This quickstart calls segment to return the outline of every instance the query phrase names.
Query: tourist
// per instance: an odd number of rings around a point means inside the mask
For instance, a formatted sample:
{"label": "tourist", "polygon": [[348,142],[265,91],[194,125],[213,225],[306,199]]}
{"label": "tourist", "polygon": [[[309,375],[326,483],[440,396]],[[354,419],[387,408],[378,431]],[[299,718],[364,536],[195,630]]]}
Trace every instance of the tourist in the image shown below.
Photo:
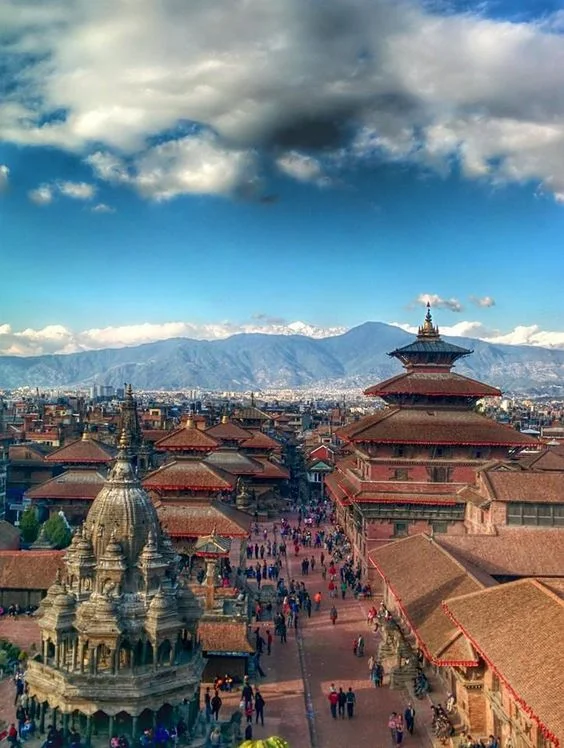
{"label": "tourist", "polygon": [[245,676],[245,679],[242,691],[242,700],[245,706],[250,703],[252,703],[254,694],[253,689],[248,680],[248,676]]}
{"label": "tourist", "polygon": [[266,629],[266,634],[267,640],[266,638],[267,644],[267,655],[271,655],[271,654],[273,639],[270,629]]}
{"label": "tourist", "polygon": [[246,718],[247,724],[252,723],[254,708],[252,702],[250,702],[245,704],[244,710]]}
{"label": "tourist", "polygon": [[406,727],[411,736],[414,730],[415,710],[411,702],[407,706],[404,712],[404,719]]}
{"label": "tourist", "polygon": [[253,738],[253,732],[252,723],[248,723],[246,726],[244,734],[244,738],[247,742],[247,740],[252,740]]}
{"label": "tourist", "polygon": [[204,697],[206,723],[210,724],[212,712],[211,701],[211,694],[210,687],[207,687]]}
{"label": "tourist", "polygon": [[343,581],[340,586],[341,590],[341,596],[343,600],[345,599],[346,595],[347,588],[347,584],[346,581]]}
{"label": "tourist", "polygon": [[212,715],[215,721],[219,721],[219,712],[222,705],[222,701],[217,691],[216,691],[210,702],[211,707]]}
{"label": "tourist", "polygon": [[397,740],[397,712],[392,712],[388,720],[388,727],[390,731],[392,743],[395,747]]}
{"label": "tourist", "polygon": [[357,640],[357,651],[356,653],[358,657],[363,657],[364,655],[364,649],[365,645],[364,643],[364,639],[362,635],[359,635],[358,639]]}
{"label": "tourist", "polygon": [[18,736],[18,732],[16,728],[14,723],[11,723],[7,734],[6,738],[8,742],[12,746],[19,746]]}
{"label": "tourist", "polygon": [[328,696],[330,707],[330,712],[333,719],[337,719],[337,710],[339,699],[337,692],[334,690],[333,686]]}
{"label": "tourist", "polygon": [[354,715],[354,709],[356,702],[356,697],[351,687],[350,686],[346,694],[346,704],[348,719],[351,719]]}
{"label": "tourist", "polygon": [[384,675],[384,669],[382,664],[378,662],[375,667],[375,677],[374,681],[376,687],[380,687],[383,685]]}
{"label": "tourist", "polygon": [[321,604],[322,596],[320,591],[319,591],[314,594],[315,609],[317,611],[321,610],[320,609]]}
{"label": "tourist", "polygon": [[338,716],[343,719],[345,718],[346,695],[341,686],[338,692]]}
{"label": "tourist", "polygon": [[264,725],[264,711],[265,701],[262,695],[257,688],[255,695],[256,724],[258,724],[259,718],[263,727]]}
{"label": "tourist", "polygon": [[338,613],[336,607],[334,606],[333,605],[330,611],[330,619],[333,625],[335,625],[338,617]]}
{"label": "tourist", "polygon": [[403,718],[401,714],[396,716],[396,744],[398,748],[402,745],[403,739],[404,727]]}
{"label": "tourist", "polygon": [[119,741],[118,737],[115,733],[111,738],[109,742],[109,744],[110,748],[119,748]]}

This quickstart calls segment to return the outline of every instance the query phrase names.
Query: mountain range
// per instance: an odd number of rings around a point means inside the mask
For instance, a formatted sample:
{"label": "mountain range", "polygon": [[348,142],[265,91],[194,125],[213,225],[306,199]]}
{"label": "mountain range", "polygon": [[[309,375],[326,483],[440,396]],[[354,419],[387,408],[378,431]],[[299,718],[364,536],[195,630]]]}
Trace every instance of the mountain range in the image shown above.
{"label": "mountain range", "polygon": [[[97,384],[119,386],[130,381],[139,390],[169,390],[193,388],[242,391],[270,388],[295,388],[309,386],[333,386],[337,388],[363,387],[400,372],[400,363],[387,356],[388,352],[413,340],[413,336],[397,327],[378,322],[367,322],[342,334],[320,339],[301,335],[237,334],[225,339],[212,341],[176,338],[132,347],[30,357],[0,356],[0,388],[12,389],[24,386],[46,388],[67,388]],[[456,368],[458,372],[499,387],[506,392],[539,395],[564,396],[564,350],[492,344],[475,339],[444,338],[472,350],[474,354],[459,362]]]}

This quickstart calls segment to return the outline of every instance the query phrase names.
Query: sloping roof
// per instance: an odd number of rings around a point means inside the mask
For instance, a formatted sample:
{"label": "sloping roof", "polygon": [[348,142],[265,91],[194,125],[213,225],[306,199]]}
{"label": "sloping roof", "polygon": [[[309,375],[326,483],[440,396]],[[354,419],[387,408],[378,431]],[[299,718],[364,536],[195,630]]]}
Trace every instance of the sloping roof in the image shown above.
{"label": "sloping roof", "polygon": [[252,436],[240,443],[240,448],[245,449],[281,450],[281,443],[257,429],[247,429]]}
{"label": "sloping roof", "polygon": [[233,475],[255,475],[262,472],[261,465],[256,458],[245,455],[233,448],[226,447],[216,450],[205,458],[205,463],[221,469]]}
{"label": "sloping roof", "polygon": [[89,437],[85,438],[84,437],[68,444],[52,452],[44,458],[46,462],[57,464],[107,464],[113,460],[115,456],[115,450],[107,445]]}
{"label": "sloping roof", "polygon": [[265,457],[254,457],[255,461],[259,463],[263,471],[256,476],[257,480],[264,479],[280,479],[284,480],[289,479],[290,475],[288,470],[283,466]]}
{"label": "sloping roof", "polygon": [[24,444],[10,445],[8,449],[8,453],[9,459],[12,464],[16,463],[33,461],[34,462],[43,462],[46,455],[48,455],[51,450],[41,445],[29,443]]}
{"label": "sloping roof", "polygon": [[564,452],[554,447],[550,447],[537,453],[522,455],[519,459],[519,463],[524,467],[536,470],[560,471],[564,471]]}
{"label": "sloping roof", "polygon": [[564,529],[551,529],[516,527],[502,531],[497,535],[467,535],[463,536],[441,535],[434,538],[438,544],[456,557],[464,559],[491,575],[540,576],[564,576]]}
{"label": "sloping roof", "polygon": [[13,551],[0,551],[0,588],[11,589],[46,590],[55,580],[58,570],[64,571],[64,557],[65,551],[55,551],[21,550]]}
{"label": "sloping roof", "polygon": [[523,470],[517,471],[499,471],[488,471],[481,473],[487,477],[487,482],[491,488],[491,498],[501,502],[564,503],[564,472]]}
{"label": "sloping roof", "polygon": [[215,532],[223,538],[247,537],[251,520],[250,516],[234,508],[217,501],[209,502],[199,502],[191,500],[184,503],[176,502],[172,503],[162,502],[157,504],[157,512],[163,528],[174,538],[192,538],[208,536]]}
{"label": "sloping roof", "polygon": [[69,470],[34,487],[25,492],[25,497],[32,500],[49,499],[73,500],[78,499],[93,500],[98,494],[107,479],[97,469],[86,469],[70,468]]}
{"label": "sloping roof", "polygon": [[488,385],[453,372],[431,372],[412,370],[390,378],[372,386],[365,390],[364,394],[368,396],[382,396],[397,394],[416,395],[425,395],[431,397],[438,397],[449,396],[477,398],[489,396],[501,396],[501,391]]}
{"label": "sloping roof", "polygon": [[144,489],[176,490],[189,489],[195,490],[232,491],[236,482],[235,477],[214,466],[210,465],[203,461],[180,457],[164,465],[147,475],[142,482]]}
{"label": "sloping roof", "polygon": [[366,442],[408,444],[448,444],[502,446],[514,447],[538,444],[537,440],[470,410],[410,408],[385,408],[377,413],[363,418],[338,430],[337,435],[342,438],[354,442]]}
{"label": "sloping roof", "polygon": [[438,336],[434,338],[418,338],[413,342],[392,351],[388,355],[393,355],[398,352],[402,353],[432,353],[436,354],[445,353],[457,353],[461,355],[467,355],[473,352],[471,350],[446,342]]}
{"label": "sloping roof", "polygon": [[562,674],[564,667],[564,650],[562,644],[564,629],[564,601],[536,580],[522,580],[474,593],[449,599],[443,605],[451,620],[462,630],[482,656],[511,690],[521,705],[558,741],[564,741],[564,681]]}
{"label": "sloping roof", "polygon": [[208,452],[215,449],[219,446],[219,442],[210,435],[202,430],[192,427],[185,426],[168,433],[154,443],[155,449],[159,451],[186,451],[190,450],[197,451]]}
{"label": "sloping roof", "polygon": [[241,420],[258,420],[264,422],[271,420],[271,416],[262,411],[254,406],[250,406],[246,407],[240,408],[235,411],[234,416],[235,417]]}
{"label": "sloping roof", "polygon": [[243,441],[251,437],[251,433],[249,430],[243,428],[232,421],[223,422],[222,422],[206,430],[207,434],[220,441]]}
{"label": "sloping roof", "polygon": [[429,659],[437,665],[462,664],[477,664],[476,656],[467,642],[459,640],[454,648],[454,643],[460,636],[460,632],[441,608],[441,602],[447,598],[484,589],[482,584],[476,579],[454,558],[427,535],[420,534],[390,543],[369,553],[369,558],[388,586],[408,620],[421,648]]}
{"label": "sloping roof", "polygon": [[250,653],[254,652],[254,648],[249,641],[248,636],[248,628],[245,621],[225,621],[218,619],[216,620],[200,620],[197,631],[201,646],[203,651],[222,652],[233,652]]}

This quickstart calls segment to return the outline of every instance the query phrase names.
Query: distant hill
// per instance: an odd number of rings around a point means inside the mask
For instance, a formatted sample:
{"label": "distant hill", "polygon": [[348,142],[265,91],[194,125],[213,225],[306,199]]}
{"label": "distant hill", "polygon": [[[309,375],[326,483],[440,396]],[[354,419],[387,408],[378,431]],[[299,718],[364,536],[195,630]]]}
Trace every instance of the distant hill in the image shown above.
{"label": "distant hill", "polygon": [[[124,381],[133,382],[137,389],[180,389],[189,388],[241,390],[331,384],[343,387],[362,387],[401,371],[401,365],[386,353],[412,340],[414,336],[394,326],[376,322],[368,322],[342,334],[320,340],[300,335],[239,334],[222,340],[206,341],[178,338],[128,348],[110,349],[69,354],[30,357],[0,356],[0,387],[11,389],[22,386],[43,387],[71,387],[98,384],[121,386]],[[525,346],[495,345],[468,338],[445,338],[474,351],[473,355],[459,363],[456,370],[509,391],[537,395],[564,395],[564,351]]]}

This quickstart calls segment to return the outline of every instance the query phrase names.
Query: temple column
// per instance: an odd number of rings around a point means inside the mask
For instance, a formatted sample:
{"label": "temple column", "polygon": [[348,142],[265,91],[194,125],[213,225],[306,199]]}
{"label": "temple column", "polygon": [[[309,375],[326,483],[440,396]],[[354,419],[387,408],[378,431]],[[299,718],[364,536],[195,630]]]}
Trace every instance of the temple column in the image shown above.
{"label": "temple column", "polygon": [[74,639],[72,646],[72,670],[75,671],[77,667],[78,649],[78,643],[76,639]]}
{"label": "temple column", "polygon": [[87,714],[86,719],[86,729],[85,744],[87,748],[90,748],[91,744],[92,734],[92,716]]}
{"label": "temple column", "polygon": [[54,729],[57,729],[57,717],[58,709],[59,708],[55,707],[52,710],[52,724]]}
{"label": "temple column", "polygon": [[63,729],[63,733],[65,741],[67,740],[68,736],[68,727],[69,717],[68,713],[63,713],[62,717]]}
{"label": "temple column", "polygon": [[45,724],[46,706],[46,702],[41,702],[39,709],[39,731],[43,734],[45,731]]}
{"label": "temple column", "polygon": [[116,649],[111,652],[111,669],[112,675],[116,675],[118,670],[119,655],[119,651],[120,650]]}
{"label": "temple column", "polygon": [[154,709],[152,712],[152,721],[153,735],[155,731],[157,726],[157,713]]}
{"label": "temple column", "polygon": [[113,715],[109,715],[108,720],[108,724],[109,738],[111,739],[114,733],[114,717]]}
{"label": "temple column", "polygon": [[138,730],[138,716],[132,716],[132,724],[131,733],[132,743],[135,743],[137,738]]}

